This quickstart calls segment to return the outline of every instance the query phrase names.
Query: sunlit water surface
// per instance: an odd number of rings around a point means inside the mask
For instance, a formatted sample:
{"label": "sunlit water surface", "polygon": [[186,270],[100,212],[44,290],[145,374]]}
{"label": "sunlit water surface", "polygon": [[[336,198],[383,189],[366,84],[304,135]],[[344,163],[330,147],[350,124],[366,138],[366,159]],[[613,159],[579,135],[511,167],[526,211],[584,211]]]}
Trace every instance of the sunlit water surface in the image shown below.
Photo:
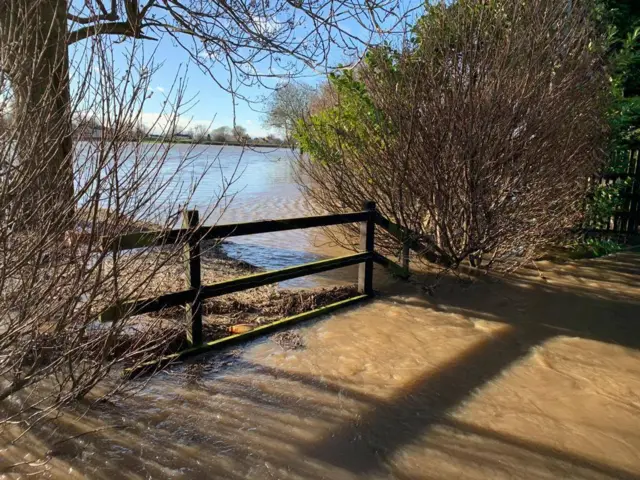
{"label": "sunlit water surface", "polygon": [[[189,198],[189,207],[201,210],[201,215],[207,218],[207,224],[245,222],[261,220],[302,217],[311,214],[297,180],[295,155],[289,149],[224,147],[206,146],[188,154],[192,159],[183,177],[190,179],[195,177],[195,172],[206,171],[193,195]],[[225,246],[225,251],[231,256],[270,270],[296,265],[348,253],[328,240],[320,228],[231,238]],[[354,282],[357,269],[353,267],[316,276],[285,282],[284,287],[310,287]],[[187,146],[176,146],[166,161],[165,169],[171,172],[187,152]],[[211,206],[223,198],[215,210]],[[177,178],[175,192],[180,189]]]}
{"label": "sunlit water surface", "polygon": [[[101,405],[79,419],[66,413],[57,438],[107,427],[126,427],[101,430],[58,445],[50,462],[21,471],[62,478],[360,479],[365,478],[428,479],[574,478],[587,479],[640,478],[640,255],[630,254],[560,265],[543,262],[506,279],[479,278],[472,282],[443,278],[432,296],[417,285],[391,281],[376,270],[379,297],[370,303],[300,327],[306,347],[288,352],[266,337],[237,350],[232,358],[213,355],[200,360],[200,364],[176,368],[156,376],[138,395]],[[293,178],[287,151],[245,155],[246,170],[237,187],[242,187],[224,218],[231,222],[306,215],[307,211]],[[337,249],[323,245],[321,233],[306,231],[238,240],[228,251],[269,269],[333,255]],[[21,446],[0,451],[0,465],[41,458],[54,441],[36,433]],[[318,284],[353,281],[353,271],[336,277],[324,277]],[[205,209],[208,184],[194,198],[194,206]],[[425,274],[417,278],[430,285],[434,281]]]}

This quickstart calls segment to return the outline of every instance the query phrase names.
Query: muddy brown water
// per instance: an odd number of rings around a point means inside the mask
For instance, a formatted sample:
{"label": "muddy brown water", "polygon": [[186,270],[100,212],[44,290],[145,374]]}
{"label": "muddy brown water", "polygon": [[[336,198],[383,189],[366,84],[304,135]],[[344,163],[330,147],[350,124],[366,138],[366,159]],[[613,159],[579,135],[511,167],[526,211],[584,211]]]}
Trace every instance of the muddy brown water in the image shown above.
{"label": "muddy brown water", "polygon": [[22,445],[0,451],[0,467],[25,460],[34,464],[4,475],[9,479],[28,472],[55,478],[115,478],[334,479],[569,478],[592,479],[640,478],[640,253],[625,253],[610,257],[559,264],[544,262],[506,278],[442,279],[432,296],[419,285],[434,283],[427,273],[419,273],[415,284],[394,281],[375,271],[380,297],[360,307],[341,312],[297,328],[306,347],[287,351],[266,337],[225,355],[210,355],[189,366],[176,367],[153,378],[132,398],[117,398],[79,416],[68,412],[60,418],[56,439],[96,431],[54,446],[54,455],[44,466],[36,463],[55,441],[35,431]]}

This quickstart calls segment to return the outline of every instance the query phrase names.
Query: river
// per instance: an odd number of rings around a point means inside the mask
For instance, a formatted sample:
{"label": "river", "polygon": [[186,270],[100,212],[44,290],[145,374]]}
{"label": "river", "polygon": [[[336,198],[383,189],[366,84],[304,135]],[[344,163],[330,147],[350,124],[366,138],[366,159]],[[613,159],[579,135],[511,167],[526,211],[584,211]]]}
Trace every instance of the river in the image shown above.
{"label": "river", "polygon": [[[168,157],[163,168],[171,172],[186,154],[193,158],[184,174],[206,171],[193,195],[189,197],[189,207],[200,210],[203,217],[207,218],[206,224],[245,222],[260,220],[299,217],[310,215],[310,211],[296,179],[295,168],[295,156],[290,149],[203,146],[192,152],[186,145],[176,145]],[[270,270],[306,263],[346,253],[343,249],[334,244],[322,233],[322,229],[309,229],[239,237],[235,237],[225,245],[226,252],[231,256]],[[286,282],[285,287],[303,287],[324,286],[353,282],[358,268],[354,267]],[[216,210],[212,210],[212,205],[219,197],[225,181],[234,180],[228,188],[226,198]]]}
{"label": "river", "polygon": [[[560,264],[541,262],[508,277],[475,276],[432,278],[428,271],[418,272],[413,283],[393,281],[376,269],[376,287],[382,295],[366,304],[299,327],[305,348],[286,351],[267,337],[223,355],[210,355],[136,384],[142,390],[132,397],[117,397],[80,414],[65,413],[53,438],[35,432],[24,445],[0,451],[1,462],[35,461],[21,471],[57,478],[214,479],[445,479],[570,478],[593,479],[640,478],[640,254],[626,253],[611,257]],[[236,221],[304,215],[307,211],[294,182],[285,151],[247,158],[244,185],[225,217]],[[333,253],[333,247],[323,246],[320,232],[302,232],[283,240],[250,238],[242,241],[235,251],[269,269]],[[60,438],[82,435],[53,447],[53,458],[43,464],[34,462]],[[204,209],[207,195],[195,196],[193,205]],[[438,283],[436,290],[422,288]]]}

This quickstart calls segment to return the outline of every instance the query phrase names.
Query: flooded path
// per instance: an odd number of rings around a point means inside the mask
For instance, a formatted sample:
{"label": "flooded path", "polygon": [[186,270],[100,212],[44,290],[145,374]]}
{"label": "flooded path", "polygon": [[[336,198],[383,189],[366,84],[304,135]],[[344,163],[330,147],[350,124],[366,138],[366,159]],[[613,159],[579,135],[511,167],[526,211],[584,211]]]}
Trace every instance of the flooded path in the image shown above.
{"label": "flooded path", "polygon": [[114,425],[127,428],[100,431],[65,443],[46,467],[50,476],[61,478],[105,478],[344,479],[369,478],[420,479],[578,478],[583,479],[640,478],[640,254],[626,253],[611,257],[559,265],[544,262],[533,268],[506,279],[479,278],[469,282],[445,278],[433,296],[405,283],[377,285],[387,293],[362,307],[346,311],[299,328],[306,348],[287,352],[267,338],[234,352],[233,358],[210,356],[192,365],[171,370],[154,377],[140,395],[98,407],[79,422],[66,414],[68,434]]}
{"label": "flooded path", "polygon": [[[625,253],[616,256],[561,265],[545,262],[507,278],[442,279],[434,293],[420,287],[435,282],[424,273],[415,284],[395,283],[376,270],[380,296],[369,303],[298,327],[305,345],[303,349],[285,350],[268,337],[224,354],[209,355],[157,375],[134,396],[99,405],[79,416],[68,412],[58,419],[54,434],[33,431],[21,446],[0,450],[0,478],[18,478],[27,473],[37,477],[109,479],[401,479],[558,479],[640,479],[640,253]],[[307,214],[289,168],[282,168],[282,155],[277,153],[266,163],[258,157],[248,158],[247,172],[253,172],[222,221],[235,221],[302,216]],[[302,231],[282,239],[276,235],[238,239],[229,252],[266,268],[278,268],[337,254],[336,247],[325,246],[318,231]],[[355,270],[312,279],[305,287],[355,281]],[[199,192],[194,207],[205,208],[208,192]],[[2,468],[18,462],[32,463],[3,474]],[[51,449],[51,461],[38,462]]]}

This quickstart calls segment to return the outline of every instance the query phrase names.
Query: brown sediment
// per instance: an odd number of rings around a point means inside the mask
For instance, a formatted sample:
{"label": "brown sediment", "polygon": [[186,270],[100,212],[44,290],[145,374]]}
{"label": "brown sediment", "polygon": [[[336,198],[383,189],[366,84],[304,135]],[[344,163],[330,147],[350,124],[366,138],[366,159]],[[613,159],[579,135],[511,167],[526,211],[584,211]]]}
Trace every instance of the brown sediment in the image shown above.
{"label": "brown sediment", "polygon": [[[249,331],[260,326],[347,299],[357,295],[356,285],[350,285],[327,288],[295,289],[282,288],[273,284],[205,300],[203,307],[203,341],[208,342]],[[129,317],[123,320],[117,335],[110,336],[111,345],[106,360],[126,358],[122,363],[122,367],[131,367],[140,362],[147,362],[191,347],[188,336],[189,324],[184,307],[173,307],[157,312]],[[135,258],[135,254],[123,261],[118,274],[128,280],[134,290],[128,293],[126,283],[122,288],[122,295],[137,298],[148,298],[186,289],[187,285],[181,253],[174,246],[154,248]],[[229,257],[222,248],[223,242],[202,242],[202,282],[206,285],[252,274],[262,269],[247,262]],[[64,351],[66,338],[58,336],[52,331],[43,331],[32,354],[51,361]],[[109,325],[96,323],[86,335],[104,336]],[[96,348],[96,354],[102,355],[102,343],[97,341],[87,343],[89,348]],[[105,269],[111,268],[108,258],[105,262]],[[96,310],[101,308],[97,299]],[[242,326],[241,331],[236,331],[238,325]],[[145,285],[141,289],[135,285]]]}
{"label": "brown sediment", "polygon": [[[257,327],[271,323],[285,317],[289,317],[353,297],[358,294],[355,286],[346,286],[299,290],[278,289],[272,286],[271,288],[261,287],[254,292],[250,291],[233,294],[206,301],[204,309],[203,337],[206,342],[224,338],[235,334],[248,332]],[[185,315],[182,309],[175,308],[164,310],[148,317],[161,317],[164,321],[158,324],[155,337],[162,340],[146,346],[143,350],[145,360],[177,352],[190,347],[187,336],[187,327]],[[302,340],[294,332],[282,332],[273,336],[275,341],[284,349],[295,349],[303,346]],[[138,341],[135,328],[133,332],[123,333],[119,340],[119,345],[125,351]],[[141,359],[138,355],[130,355],[126,365],[134,364]],[[145,316],[140,315],[139,322],[145,322]]]}
{"label": "brown sediment", "polygon": [[294,350],[302,348],[305,346],[304,340],[302,336],[299,332],[295,331],[286,331],[284,332],[280,332],[272,336],[272,340],[282,348],[285,350]]}

